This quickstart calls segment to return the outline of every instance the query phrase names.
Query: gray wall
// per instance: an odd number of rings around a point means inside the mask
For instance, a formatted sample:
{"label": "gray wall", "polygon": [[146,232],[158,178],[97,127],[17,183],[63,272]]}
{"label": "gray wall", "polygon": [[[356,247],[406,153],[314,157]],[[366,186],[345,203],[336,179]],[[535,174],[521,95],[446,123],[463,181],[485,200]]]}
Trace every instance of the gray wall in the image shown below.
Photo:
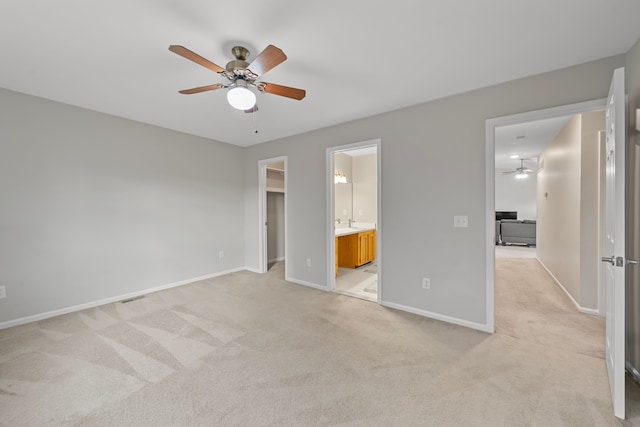
{"label": "gray wall", "polygon": [[[613,70],[625,64],[625,56],[621,55],[577,66],[538,75],[291,137],[248,148],[245,156],[246,190],[246,264],[254,268],[258,267],[258,187],[257,164],[259,160],[282,155],[289,156],[288,226],[289,272],[291,278],[320,286],[326,286],[327,274],[326,178],[325,151],[328,147],[381,138],[382,184],[382,298],[385,302],[481,325],[486,321],[485,200],[485,121],[490,118],[606,97]],[[453,229],[453,215],[469,215],[469,229]],[[421,288],[421,277],[431,278],[431,290],[427,291]],[[306,265],[306,258],[312,258],[311,268]]]}
{"label": "gray wall", "polygon": [[[0,91],[0,284],[7,286],[7,298],[0,301],[0,322],[82,304],[244,266],[244,212],[242,164],[242,150],[237,147],[5,90]],[[217,256],[222,249],[226,253],[223,260]]]}
{"label": "gray wall", "polygon": [[[624,65],[627,58],[623,55],[478,90],[243,149],[4,90],[0,90],[0,284],[7,286],[8,298],[0,301],[0,322],[241,267],[258,268],[258,160],[289,155],[288,238],[290,277],[310,284],[327,285],[327,249],[325,148],[381,138],[383,255],[383,302],[481,325],[485,323],[485,193],[485,119],[605,97],[613,69]],[[627,74],[634,106],[640,96],[638,46],[628,55],[630,68]],[[469,215],[469,229],[453,229],[453,215]],[[431,291],[421,289],[421,277],[431,277]],[[218,260],[219,250],[225,250],[225,259]]]}

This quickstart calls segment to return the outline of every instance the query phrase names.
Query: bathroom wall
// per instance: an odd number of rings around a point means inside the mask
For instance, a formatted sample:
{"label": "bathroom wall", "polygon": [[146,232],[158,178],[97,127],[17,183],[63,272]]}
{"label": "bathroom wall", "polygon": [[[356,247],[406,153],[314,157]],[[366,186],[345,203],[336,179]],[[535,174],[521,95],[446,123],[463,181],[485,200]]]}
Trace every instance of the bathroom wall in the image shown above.
{"label": "bathroom wall", "polygon": [[340,173],[345,175],[348,183],[338,183],[334,184],[334,209],[335,219],[340,221],[340,225],[345,226],[349,224],[349,220],[353,220],[353,187],[352,164],[352,157],[343,153],[336,153],[334,156],[334,173]]}
{"label": "bathroom wall", "polygon": [[334,159],[334,172],[341,173],[345,175],[349,183],[353,182],[352,169],[352,157],[346,154],[342,153],[336,153]]}
{"label": "bathroom wall", "polygon": [[370,154],[368,155],[352,157],[353,191],[353,219],[358,222],[364,222],[377,224],[377,154]]}

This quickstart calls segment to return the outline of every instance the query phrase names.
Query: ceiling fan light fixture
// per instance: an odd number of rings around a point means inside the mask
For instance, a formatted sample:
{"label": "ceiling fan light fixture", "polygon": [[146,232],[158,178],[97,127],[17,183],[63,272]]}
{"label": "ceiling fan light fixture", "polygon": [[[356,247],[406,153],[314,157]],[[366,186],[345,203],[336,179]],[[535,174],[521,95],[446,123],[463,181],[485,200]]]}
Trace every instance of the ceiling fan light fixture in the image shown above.
{"label": "ceiling fan light fixture", "polygon": [[248,89],[246,81],[238,79],[235,86],[229,89],[227,93],[227,99],[230,105],[235,108],[239,110],[247,110],[251,109],[255,106],[256,100],[256,95],[252,91]]}
{"label": "ceiling fan light fixture", "polygon": [[516,179],[524,179],[528,177],[528,174],[525,172],[518,172],[515,176]]}

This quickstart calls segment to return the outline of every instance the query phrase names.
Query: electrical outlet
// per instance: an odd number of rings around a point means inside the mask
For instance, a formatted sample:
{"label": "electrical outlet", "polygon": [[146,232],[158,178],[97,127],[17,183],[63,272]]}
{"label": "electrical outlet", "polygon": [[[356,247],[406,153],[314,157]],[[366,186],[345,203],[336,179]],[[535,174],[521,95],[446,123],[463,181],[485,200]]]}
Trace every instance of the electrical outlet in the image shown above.
{"label": "electrical outlet", "polygon": [[307,261],[307,267],[311,267],[311,258],[308,258]]}
{"label": "electrical outlet", "polygon": [[223,259],[224,257],[224,251],[220,250],[222,251],[219,251],[219,259]]}
{"label": "electrical outlet", "polygon": [[454,227],[459,228],[468,228],[468,217],[466,216],[454,216]]}
{"label": "electrical outlet", "polygon": [[429,290],[430,288],[430,279],[425,277],[423,277],[422,281],[422,285],[423,289]]}
{"label": "electrical outlet", "polygon": [[6,298],[6,287],[4,286],[0,286],[0,299],[2,299]]}

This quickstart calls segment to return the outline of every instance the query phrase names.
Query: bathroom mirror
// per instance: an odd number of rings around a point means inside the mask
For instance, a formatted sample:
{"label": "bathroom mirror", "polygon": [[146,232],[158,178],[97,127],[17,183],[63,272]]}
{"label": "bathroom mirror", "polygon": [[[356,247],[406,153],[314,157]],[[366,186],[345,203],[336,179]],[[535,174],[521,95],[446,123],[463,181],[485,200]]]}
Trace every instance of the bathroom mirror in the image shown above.
{"label": "bathroom mirror", "polygon": [[340,224],[349,224],[349,219],[353,219],[352,212],[352,183],[336,183],[335,186],[335,218],[336,220],[340,219]]}

